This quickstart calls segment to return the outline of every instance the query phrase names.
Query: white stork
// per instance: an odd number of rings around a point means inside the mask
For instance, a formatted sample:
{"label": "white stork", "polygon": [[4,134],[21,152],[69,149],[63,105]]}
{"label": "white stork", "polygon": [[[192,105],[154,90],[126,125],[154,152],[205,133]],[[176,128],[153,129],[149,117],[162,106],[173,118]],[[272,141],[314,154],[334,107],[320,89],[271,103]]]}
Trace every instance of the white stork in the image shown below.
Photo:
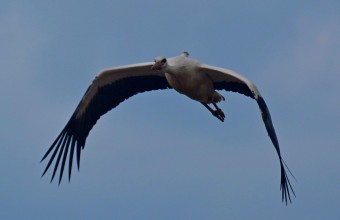
{"label": "white stork", "polygon": [[[204,64],[196,60],[190,58],[188,52],[184,52],[179,56],[173,57],[168,59],[162,56],[155,58],[154,62],[149,62],[129,65],[108,69],[99,73],[87,90],[67,124],[56,139],[43,157],[41,161],[51,154],[49,161],[42,175],[43,176],[49,168],[55,159],[55,163],[51,180],[52,183],[57,170],[60,164],[59,185],[61,181],[66,161],[68,156],[68,170],[69,182],[71,177],[73,156],[76,149],[77,157],[77,166],[79,171],[81,149],[83,151],[88,134],[99,118],[107,112],[116,107],[125,100],[139,93],[155,90],[172,88],[188,97],[201,103],[217,118],[223,122],[225,117],[224,113],[216,104],[225,98],[214,90],[223,90],[237,92],[256,100],[260,109],[266,129],[279,157],[281,172],[281,181],[280,188],[282,192],[282,200],[287,204],[288,199],[291,203],[290,190],[295,195],[286,172],[285,167],[289,170],[282,158],[277,137],[274,129],[269,111],[264,100],[255,85],[249,80],[233,71]],[[213,105],[215,109],[211,108],[209,104]]]}

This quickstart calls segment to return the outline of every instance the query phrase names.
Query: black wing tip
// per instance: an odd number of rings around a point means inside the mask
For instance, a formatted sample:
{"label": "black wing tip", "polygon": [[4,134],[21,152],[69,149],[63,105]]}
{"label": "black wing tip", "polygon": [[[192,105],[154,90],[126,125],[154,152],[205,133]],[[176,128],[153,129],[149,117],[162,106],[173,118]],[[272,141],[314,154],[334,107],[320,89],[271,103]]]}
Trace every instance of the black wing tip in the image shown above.
{"label": "black wing tip", "polygon": [[289,172],[293,177],[295,179],[294,175],[291,172],[283,160],[280,158],[281,177],[281,180],[280,189],[282,192],[282,203],[283,201],[286,205],[287,207],[289,200],[289,203],[292,203],[291,195],[293,195],[296,199],[296,195],[288,177],[285,167],[286,166]]}
{"label": "black wing tip", "polygon": [[40,161],[41,164],[45,159],[46,159],[47,155],[44,155]]}
{"label": "black wing tip", "polygon": [[57,138],[42,158],[40,163],[47,159],[48,156],[49,158],[48,162],[41,176],[41,179],[51,167],[53,161],[54,165],[50,182],[51,184],[57,175],[57,170],[59,169],[58,187],[61,184],[64,173],[65,165],[67,160],[69,160],[68,177],[68,183],[71,179],[72,165],[74,148],[77,147],[77,152],[79,146],[79,151],[77,160],[78,170],[79,172],[80,158],[80,152],[83,148],[83,145],[77,143],[80,143],[75,136],[68,130],[67,129],[67,125],[65,128]]}

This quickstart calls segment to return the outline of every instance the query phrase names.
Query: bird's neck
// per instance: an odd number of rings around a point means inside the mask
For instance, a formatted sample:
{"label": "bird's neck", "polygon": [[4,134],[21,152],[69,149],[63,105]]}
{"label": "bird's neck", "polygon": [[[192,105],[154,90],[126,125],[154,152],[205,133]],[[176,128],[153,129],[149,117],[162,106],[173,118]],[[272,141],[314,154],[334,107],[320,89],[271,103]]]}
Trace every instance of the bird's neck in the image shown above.
{"label": "bird's neck", "polygon": [[166,67],[165,72],[169,73],[171,75],[177,75],[179,73],[185,72],[185,68],[186,70],[185,66],[177,65],[167,65],[167,69]]}
{"label": "bird's neck", "polygon": [[173,74],[177,71],[175,70],[176,68],[174,66],[167,64],[166,68],[164,69],[165,71],[166,72],[170,74],[171,75],[175,75]]}

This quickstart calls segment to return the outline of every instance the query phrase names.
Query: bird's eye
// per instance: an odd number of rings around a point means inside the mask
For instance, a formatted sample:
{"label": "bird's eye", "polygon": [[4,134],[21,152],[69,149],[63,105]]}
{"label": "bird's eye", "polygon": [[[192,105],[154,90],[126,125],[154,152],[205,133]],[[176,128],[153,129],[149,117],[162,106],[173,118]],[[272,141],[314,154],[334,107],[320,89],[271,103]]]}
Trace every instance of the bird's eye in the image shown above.
{"label": "bird's eye", "polygon": [[166,58],[163,58],[161,61],[161,63],[166,63]]}

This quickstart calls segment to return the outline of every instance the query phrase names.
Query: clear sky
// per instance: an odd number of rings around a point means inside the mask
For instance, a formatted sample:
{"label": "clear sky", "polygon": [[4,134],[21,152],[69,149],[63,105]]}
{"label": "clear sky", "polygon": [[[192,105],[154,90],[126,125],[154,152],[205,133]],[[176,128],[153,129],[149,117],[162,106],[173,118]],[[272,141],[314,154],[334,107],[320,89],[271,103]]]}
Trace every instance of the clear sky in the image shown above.
{"label": "clear sky", "polygon": [[[340,219],[340,97],[340,4],[339,0],[311,1],[196,1],[192,0],[152,1],[38,1],[2,0],[0,10],[0,113],[1,117],[0,130],[0,219],[235,219]],[[297,180],[291,180],[297,196],[287,208],[281,201],[279,160],[265,130],[256,102],[240,94],[224,93],[226,101],[220,105],[226,114],[226,121],[222,123],[211,115],[203,106],[171,90],[146,93],[131,98],[101,118],[89,135],[82,157],[80,172],[74,172],[70,183],[64,180],[58,188],[57,182],[50,183],[50,173],[40,178],[46,163],[40,163],[40,159],[67,122],[88,86],[101,69],[128,64],[151,61],[158,55],[175,56],[184,50],[189,51],[192,57],[208,64],[235,70],[253,81],[258,87],[268,104],[284,158]]]}

